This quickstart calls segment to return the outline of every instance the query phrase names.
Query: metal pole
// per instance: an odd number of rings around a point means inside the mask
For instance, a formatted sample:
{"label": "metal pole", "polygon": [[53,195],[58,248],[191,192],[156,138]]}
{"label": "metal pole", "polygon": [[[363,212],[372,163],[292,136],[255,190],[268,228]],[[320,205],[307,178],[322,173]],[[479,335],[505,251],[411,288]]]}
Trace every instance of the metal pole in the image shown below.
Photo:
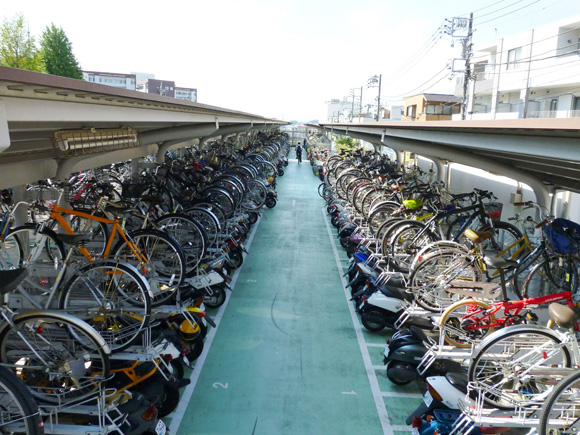
{"label": "metal pole", "polygon": [[377,122],[379,122],[380,116],[380,104],[381,90],[382,74],[380,74],[379,77],[378,95],[377,114]]}
{"label": "metal pole", "polygon": [[470,13],[469,23],[468,28],[468,34],[466,39],[464,39],[464,44],[463,51],[465,62],[465,71],[463,87],[463,99],[461,107],[461,119],[464,120],[466,119],[467,105],[467,96],[470,78],[471,74],[470,61],[471,57],[472,35],[473,13]]}
{"label": "metal pole", "polygon": [[362,113],[362,100],[363,88],[361,85],[361,91],[360,89],[361,95],[360,93],[359,110],[359,122],[361,121]]}

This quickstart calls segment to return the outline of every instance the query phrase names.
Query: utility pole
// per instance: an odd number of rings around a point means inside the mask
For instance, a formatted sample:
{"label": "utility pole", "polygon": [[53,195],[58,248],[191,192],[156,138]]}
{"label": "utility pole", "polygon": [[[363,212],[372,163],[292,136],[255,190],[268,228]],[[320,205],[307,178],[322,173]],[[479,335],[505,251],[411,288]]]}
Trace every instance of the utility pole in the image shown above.
{"label": "utility pole", "polygon": [[362,100],[363,92],[363,88],[361,85],[360,92],[359,109],[359,122],[361,121],[362,113]]}
{"label": "utility pole", "polygon": [[352,98],[351,105],[351,122],[353,122],[354,116],[354,105],[355,101],[354,88],[352,90],[351,88],[349,93],[351,98]]}
{"label": "utility pole", "polygon": [[377,112],[377,116],[376,121],[379,122],[380,116],[380,104],[381,90],[382,74],[379,75],[378,90],[378,95]]}
{"label": "utility pole", "polygon": [[471,67],[472,45],[472,37],[473,13],[470,13],[468,25],[468,32],[466,37],[463,41],[463,56],[465,60],[465,68],[463,88],[463,99],[461,107],[461,119],[466,120],[467,104],[468,92],[469,86],[469,82],[471,78]]}

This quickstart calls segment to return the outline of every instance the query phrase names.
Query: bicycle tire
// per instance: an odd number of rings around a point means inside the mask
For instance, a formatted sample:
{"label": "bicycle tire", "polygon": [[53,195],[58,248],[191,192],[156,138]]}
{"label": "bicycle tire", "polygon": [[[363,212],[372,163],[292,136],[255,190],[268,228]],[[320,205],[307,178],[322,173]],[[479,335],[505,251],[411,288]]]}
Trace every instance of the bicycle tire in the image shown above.
{"label": "bicycle tire", "polygon": [[471,299],[465,299],[457,302],[449,306],[442,314],[439,323],[444,335],[444,340],[451,345],[460,348],[470,348],[474,342],[480,341],[494,331],[495,327],[491,326],[488,328],[480,329],[473,332],[465,329],[466,325],[478,323],[480,325],[487,324],[495,322],[495,314],[489,315],[489,320],[485,320],[485,323],[478,320],[474,320],[475,315],[466,318],[471,310],[472,313],[481,310],[490,310],[490,305],[482,301]]}
{"label": "bicycle tire", "polygon": [[408,285],[415,297],[415,301],[423,308],[429,311],[440,312],[453,304],[454,300],[464,297],[445,291],[444,287],[452,281],[463,281],[472,282],[481,280],[481,270],[473,263],[472,258],[466,256],[464,250],[448,249],[441,252],[437,252],[423,257],[420,261],[414,262],[410,269]]}
{"label": "bicycle tire", "polygon": [[[85,322],[69,314],[49,311],[38,311],[14,315],[11,323],[6,322],[0,329],[0,359],[28,387],[33,397],[41,403],[69,404],[81,401],[98,393],[101,387],[106,381],[110,373],[109,347],[97,331]],[[70,370],[62,370],[63,367],[70,367]]]}
{"label": "bicycle tire", "polygon": [[186,276],[190,277],[195,275],[197,266],[206,253],[206,249],[208,246],[208,237],[204,227],[201,223],[184,213],[172,213],[161,217],[155,220],[155,224],[159,226],[162,231],[165,231],[179,243],[185,256],[186,266]]}
{"label": "bicycle tire", "polygon": [[483,388],[483,398],[486,403],[501,409],[513,409],[517,406],[525,407],[528,401],[532,402],[537,401],[539,396],[545,393],[549,387],[541,377],[528,373],[527,369],[532,367],[558,367],[571,368],[572,361],[569,349],[562,343],[562,339],[553,331],[547,328],[536,325],[516,325],[496,331],[484,339],[473,354],[468,371],[468,382],[475,382]]}
{"label": "bicycle tire", "polygon": [[[542,408],[538,430],[538,435],[547,435],[555,433],[571,433],[569,429],[573,426],[576,427],[578,419],[580,419],[580,402],[578,398],[578,393],[580,390],[580,373],[578,371],[567,376],[558,383],[547,398]],[[573,431],[577,434],[577,429]]]}
{"label": "bicycle tire", "polygon": [[120,240],[112,251],[112,257],[122,262],[127,262],[141,271],[150,284],[153,295],[152,302],[153,307],[162,305],[173,298],[176,289],[183,283],[186,275],[185,257],[180,245],[169,235],[161,231],[146,229],[130,233],[129,237],[147,259],[146,265],[141,264],[124,240]]}
{"label": "bicycle tire", "polygon": [[105,260],[90,263],[80,268],[76,274],[72,276],[63,287],[59,299],[59,308],[85,321],[98,331],[113,352],[123,350],[135,343],[148,326],[151,314],[151,301],[149,285],[138,271],[132,266],[111,260]]}
{"label": "bicycle tire", "polygon": [[0,433],[20,433],[28,435],[40,435],[44,434],[44,427],[38,406],[28,390],[22,382],[18,379],[16,375],[4,367],[0,367]]}
{"label": "bicycle tire", "polygon": [[523,297],[538,297],[550,295],[565,291],[572,291],[574,299],[578,299],[578,294],[580,283],[579,269],[580,265],[577,261],[572,260],[572,265],[570,269],[568,267],[569,261],[566,257],[554,256],[555,257],[545,258],[535,265],[525,279],[523,285],[521,292]]}
{"label": "bicycle tire", "polygon": [[[418,251],[423,247],[430,243],[438,240],[437,236],[425,227],[423,223],[416,221],[405,221],[394,226],[389,241],[389,252],[383,252],[390,255],[398,270],[402,272],[408,272],[411,265]],[[421,236],[414,242],[413,241],[419,232],[425,230]]]}

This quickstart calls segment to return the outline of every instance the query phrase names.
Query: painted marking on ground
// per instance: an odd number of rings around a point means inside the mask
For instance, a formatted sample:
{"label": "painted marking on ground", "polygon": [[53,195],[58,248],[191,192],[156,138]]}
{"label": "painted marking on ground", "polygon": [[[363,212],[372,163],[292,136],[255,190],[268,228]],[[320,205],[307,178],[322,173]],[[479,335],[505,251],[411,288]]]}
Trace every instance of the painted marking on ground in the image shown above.
{"label": "painted marking on ground", "polygon": [[394,431],[389,418],[376,375],[373,370],[370,355],[366,346],[360,325],[352,304],[349,301],[350,295],[346,287],[347,283],[343,275],[343,270],[339,256],[329,224],[326,214],[325,206],[321,211],[326,225],[329,237],[341,279],[349,311],[352,319],[363,360],[367,373],[368,378],[382,428],[385,435],[394,435]]}
{"label": "painted marking on ground", "polygon": [[[217,327],[211,328],[206,336],[204,346],[204,350],[200,357],[196,360],[193,371],[190,378],[190,383],[184,390],[178,405],[174,412],[167,417],[171,418],[170,433],[178,434],[178,430],[196,385],[198,381],[206,359],[217,330],[220,324],[231,297],[226,299],[225,303],[220,307],[214,321]],[[262,215],[260,215],[252,230],[245,246],[248,251],[261,221]],[[234,289],[244,264],[233,273],[230,285],[232,290]],[[242,253],[244,258],[248,254]]]}
{"label": "painted marking on ground", "polygon": [[357,395],[357,393],[353,391],[351,392],[342,392],[343,395]]}
{"label": "painted marking on ground", "polygon": [[216,389],[220,387],[224,389],[228,389],[229,383],[225,383],[225,384],[218,382],[215,383],[211,386]]}
{"label": "painted marking on ground", "polygon": [[385,348],[385,344],[375,343],[366,343],[366,346],[370,347]]}
{"label": "painted marking on ground", "polygon": [[413,398],[422,399],[423,395],[422,394],[414,393],[410,393],[390,392],[383,392],[380,394],[384,397],[390,397],[409,398]]}

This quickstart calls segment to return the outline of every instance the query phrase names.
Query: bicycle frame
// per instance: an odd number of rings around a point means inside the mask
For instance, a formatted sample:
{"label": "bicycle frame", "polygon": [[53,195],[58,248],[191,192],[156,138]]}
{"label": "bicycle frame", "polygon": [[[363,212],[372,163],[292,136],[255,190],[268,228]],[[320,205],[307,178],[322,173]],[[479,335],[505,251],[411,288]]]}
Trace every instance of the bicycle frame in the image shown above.
{"label": "bicycle frame", "polygon": [[[75,216],[108,224],[112,226],[112,230],[108,240],[103,254],[103,258],[107,258],[113,243],[115,236],[118,232],[120,237],[126,242],[135,257],[141,263],[146,263],[148,262],[146,258],[120,225],[118,220],[113,220],[78,211],[62,207],[58,205],[54,205],[51,209],[51,218],[56,220],[59,225],[65,230],[67,234],[74,235],[76,234],[64,217],[63,214]],[[90,254],[84,247],[80,246],[79,249],[88,261],[94,261],[93,257]]]}
{"label": "bicycle frame", "polygon": [[[522,310],[531,306],[547,304],[564,300],[567,302],[567,305],[573,308],[574,304],[571,299],[571,292],[565,291],[553,295],[549,295],[535,298],[527,298],[517,301],[512,301],[506,300],[492,304],[489,310],[480,309],[472,312],[461,318],[461,320],[470,319],[476,323],[466,326],[466,331],[471,331],[501,327],[512,324],[513,320],[509,321],[519,314]],[[503,309],[505,317],[496,319],[495,322],[480,324],[483,322],[487,322],[498,312]],[[474,317],[480,314],[487,312],[484,317]]]}

